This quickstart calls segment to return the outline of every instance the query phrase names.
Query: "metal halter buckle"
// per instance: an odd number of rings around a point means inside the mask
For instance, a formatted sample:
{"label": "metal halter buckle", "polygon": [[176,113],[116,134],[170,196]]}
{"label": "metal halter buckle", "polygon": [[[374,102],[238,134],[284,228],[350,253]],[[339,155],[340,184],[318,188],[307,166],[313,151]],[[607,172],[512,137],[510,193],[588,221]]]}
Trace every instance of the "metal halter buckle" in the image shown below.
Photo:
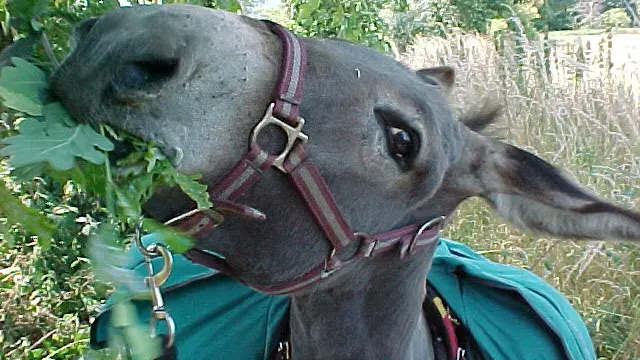
{"label": "metal halter buckle", "polygon": [[278,119],[273,116],[273,111],[275,104],[271,102],[262,120],[254,127],[251,138],[251,145],[257,146],[257,138],[261,131],[267,126],[273,124],[281,128],[287,134],[287,143],[283,151],[276,158],[273,163],[274,166],[283,172],[287,172],[284,167],[284,163],[287,157],[296,143],[296,141],[300,141],[302,143],[306,143],[308,140],[308,136],[301,132],[305,122],[303,118],[299,117],[298,120],[298,124],[294,127]]}
{"label": "metal halter buckle", "polygon": [[334,247],[329,254],[329,255],[325,260],[324,264],[324,268],[321,273],[321,278],[325,278],[328,277],[341,268],[341,266],[335,266],[333,259],[336,253],[336,249]]}
{"label": "metal halter buckle", "polygon": [[378,242],[375,238],[371,240],[373,241],[367,242],[370,238],[369,234],[362,232],[357,232],[353,234],[355,238],[361,240],[360,246],[362,250],[359,251],[363,257],[367,258],[373,255],[376,246],[377,246]]}
{"label": "metal halter buckle", "polygon": [[441,230],[443,227],[446,216],[440,216],[426,222],[418,229],[413,237],[410,242],[407,251],[407,253],[411,254],[420,236],[426,231],[431,229],[436,226]]}

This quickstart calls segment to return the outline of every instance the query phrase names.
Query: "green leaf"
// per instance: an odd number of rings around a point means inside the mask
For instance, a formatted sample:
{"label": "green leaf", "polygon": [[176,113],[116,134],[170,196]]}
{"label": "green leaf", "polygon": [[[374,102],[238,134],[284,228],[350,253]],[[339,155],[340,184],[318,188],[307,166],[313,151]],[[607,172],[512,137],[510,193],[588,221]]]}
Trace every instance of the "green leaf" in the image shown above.
{"label": "green leaf", "polygon": [[45,163],[36,163],[17,168],[16,168],[10,173],[17,179],[23,181],[29,181],[36,177],[39,177],[43,175],[45,168]]}
{"label": "green leaf", "polygon": [[149,232],[153,232],[161,239],[163,243],[167,245],[173,253],[182,253],[192,248],[195,244],[194,240],[189,237],[188,235],[184,234],[173,228],[168,227],[154,220],[145,218],[143,221],[143,228]]}
{"label": "green leaf", "polygon": [[120,301],[113,305],[111,316],[111,322],[113,326],[120,329],[133,359],[154,359],[160,357],[161,353],[161,346],[160,337],[152,338],[144,325],[140,324],[136,309],[132,302],[128,301]]}
{"label": "green leaf", "polygon": [[43,29],[43,25],[41,22],[34,18],[32,18],[30,22],[31,26],[32,27],[34,31],[39,32]]}
{"label": "green leaf", "polygon": [[13,17],[18,17],[30,21],[32,18],[43,15],[48,11],[48,0],[8,0],[6,6],[7,10],[11,15]]}
{"label": "green leaf", "polygon": [[0,182],[0,212],[6,215],[9,222],[13,224],[19,223],[27,232],[37,236],[40,244],[44,249],[48,249],[51,243],[55,227],[45,216],[38,211],[25,205],[17,198],[5,187],[4,183]]}
{"label": "green leaf", "polygon": [[159,149],[155,147],[150,147],[144,157],[145,161],[147,161],[146,172],[150,172],[155,168],[157,160],[158,161],[165,160],[166,158]]}
{"label": "green leaf", "polygon": [[320,4],[320,0],[309,0],[305,3],[299,6],[298,19],[301,20],[307,19],[311,18],[312,13],[319,8]]}
{"label": "green leaf", "polygon": [[153,174],[148,173],[136,177],[115,188],[117,202],[120,217],[136,219],[140,216],[142,211],[141,206],[147,200],[151,194],[153,183]]}
{"label": "green leaf", "polygon": [[192,177],[182,174],[176,172],[172,169],[174,173],[173,178],[177,184],[185,194],[195,201],[198,208],[201,209],[208,209],[214,206],[209,199],[209,195],[207,191],[207,185],[200,183],[196,181],[199,177]]}
{"label": "green leaf", "polygon": [[87,191],[98,196],[103,197],[107,196],[106,192],[107,186],[107,178],[105,168],[103,165],[86,162],[81,162],[79,165],[78,172],[84,176],[82,180],[72,177],[73,180]]}
{"label": "green leaf", "polygon": [[11,59],[15,67],[8,66],[1,69],[0,76],[0,94],[4,100],[4,105],[12,109],[35,116],[40,116],[44,113],[40,98],[40,92],[48,88],[46,76],[44,72],[34,65],[23,59],[15,57]]}
{"label": "green leaf", "polygon": [[16,168],[41,162],[48,162],[55,170],[68,170],[74,166],[76,156],[96,164],[104,163],[105,158],[104,154],[97,150],[112,151],[113,145],[110,140],[98,133],[85,123],[71,128],[56,118],[45,116],[45,120],[29,119],[23,121],[19,126],[20,135],[6,138],[1,141],[8,146],[0,150],[0,156],[10,156],[9,164]]}
{"label": "green leaf", "polygon": [[33,53],[34,47],[38,40],[37,36],[33,35],[29,35],[29,36],[19,39],[10,45],[3,49],[0,55],[0,67],[4,67],[12,65],[11,58],[17,57],[26,59],[31,57]]}
{"label": "green leaf", "polygon": [[225,10],[231,12],[237,13],[242,11],[242,8],[240,2],[236,0],[216,0],[215,2],[217,8]]}
{"label": "green leaf", "polygon": [[339,28],[341,25],[344,19],[344,10],[342,6],[341,5],[335,10],[337,11],[333,14],[331,26],[335,28]]}
{"label": "green leaf", "polygon": [[16,242],[15,241],[15,237],[13,233],[12,235],[11,229],[9,224],[6,224],[2,222],[0,222],[0,237],[3,241],[11,246],[14,246]]}
{"label": "green leaf", "polygon": [[[42,171],[58,182],[62,184],[69,180],[73,181],[78,186],[92,194],[102,197],[106,196],[106,187],[107,179],[104,168],[102,165],[85,162],[79,162],[69,170],[56,170],[49,167],[43,166],[43,163],[36,164],[42,166]],[[29,167],[22,167],[13,171],[12,174],[14,174],[18,171]]]}
{"label": "green leaf", "polygon": [[46,120],[63,124],[70,127],[73,127],[77,125],[64,108],[59,102],[55,102],[44,105],[43,109],[43,113]]}

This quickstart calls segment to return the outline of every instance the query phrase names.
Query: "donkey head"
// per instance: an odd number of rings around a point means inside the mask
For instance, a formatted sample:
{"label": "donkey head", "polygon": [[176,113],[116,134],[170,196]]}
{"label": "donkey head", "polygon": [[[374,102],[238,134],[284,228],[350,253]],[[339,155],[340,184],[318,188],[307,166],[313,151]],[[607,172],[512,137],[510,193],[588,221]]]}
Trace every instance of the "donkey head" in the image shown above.
{"label": "donkey head", "polygon": [[[375,233],[449,214],[467,197],[482,196],[510,222],[527,230],[570,237],[640,239],[640,215],[602,201],[533,154],[473,132],[496,114],[493,110],[470,117],[466,123],[455,120],[445,98],[455,81],[452,68],[442,67],[413,72],[386,56],[340,40],[304,39],[308,54],[304,93],[299,114],[307,120],[303,130],[308,136],[307,153],[318,167],[353,230]],[[218,11],[188,6],[150,6],[115,10],[102,18],[88,21],[77,27],[75,48],[51,79],[52,89],[79,121],[94,122],[102,121],[159,144],[182,173],[203,173],[203,182],[214,185],[247,150],[249,136],[270,102],[279,74],[281,43],[264,23]],[[240,217],[232,219],[201,240],[198,246],[224,255],[235,272],[248,283],[264,284],[293,278],[321,262],[331,250],[301,199],[283,174],[269,169],[258,183],[241,201],[264,212],[268,220],[260,222]],[[163,221],[193,208],[191,202],[173,188],[162,191],[146,204],[147,213]],[[262,149],[277,153],[285,140],[279,129],[265,130],[259,139]]]}

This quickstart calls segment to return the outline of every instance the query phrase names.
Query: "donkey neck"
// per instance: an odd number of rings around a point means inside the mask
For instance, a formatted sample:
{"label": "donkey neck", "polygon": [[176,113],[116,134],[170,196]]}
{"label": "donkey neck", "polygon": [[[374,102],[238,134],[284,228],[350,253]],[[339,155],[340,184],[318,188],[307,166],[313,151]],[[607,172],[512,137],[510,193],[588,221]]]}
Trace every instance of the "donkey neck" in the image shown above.
{"label": "donkey neck", "polygon": [[375,259],[358,263],[327,283],[305,292],[296,294],[292,298],[290,317],[291,337],[294,359],[356,359],[360,360],[379,359],[416,360],[433,359],[431,335],[422,312],[422,304],[424,300],[426,275],[431,264],[435,246],[404,260],[398,259],[397,254],[385,254]]}

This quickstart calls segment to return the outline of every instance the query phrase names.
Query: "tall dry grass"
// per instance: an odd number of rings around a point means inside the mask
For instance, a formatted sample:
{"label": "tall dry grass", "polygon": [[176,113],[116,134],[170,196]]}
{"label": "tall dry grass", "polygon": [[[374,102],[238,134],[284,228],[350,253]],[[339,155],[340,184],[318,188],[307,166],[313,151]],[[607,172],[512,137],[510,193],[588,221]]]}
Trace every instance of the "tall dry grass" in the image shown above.
{"label": "tall dry grass", "polygon": [[[489,130],[492,135],[533,152],[567,171],[574,177],[600,195],[625,207],[640,210],[640,109],[639,96],[631,90],[638,80],[620,77],[612,73],[600,77],[584,76],[592,65],[602,69],[611,69],[607,56],[601,56],[599,61],[586,62],[579,57],[553,57],[554,51],[546,51],[552,58],[551,73],[544,66],[545,53],[542,41],[538,43],[528,42],[520,47],[515,41],[506,40],[502,52],[497,52],[492,40],[472,35],[450,34],[448,39],[422,38],[400,58],[412,68],[446,64],[456,67],[459,87],[452,96],[453,105],[459,112],[472,107],[488,96],[504,104],[505,112],[501,122]],[[640,359],[640,247],[627,243],[562,241],[552,237],[535,238],[522,233],[495,216],[481,200],[469,200],[458,209],[456,218],[449,228],[447,236],[466,243],[496,261],[513,264],[529,268],[565,294],[582,316],[590,330],[600,359]],[[605,40],[600,51],[609,51]],[[559,68],[565,76],[558,76]]]}

